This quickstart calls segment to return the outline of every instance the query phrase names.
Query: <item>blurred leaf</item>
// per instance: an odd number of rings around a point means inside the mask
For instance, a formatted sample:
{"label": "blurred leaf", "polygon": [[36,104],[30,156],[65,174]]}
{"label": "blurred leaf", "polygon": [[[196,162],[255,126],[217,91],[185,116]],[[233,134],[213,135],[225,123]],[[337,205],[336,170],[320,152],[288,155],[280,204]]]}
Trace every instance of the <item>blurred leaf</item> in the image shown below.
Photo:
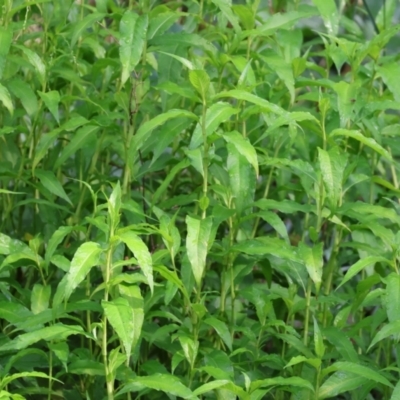
{"label": "blurred leaf", "polygon": [[139,62],[142,54],[145,43],[147,33],[148,21],[148,15],[144,14],[140,16],[131,10],[129,10],[124,13],[120,23],[120,46],[119,51],[122,68],[121,84],[123,85],[126,81]]}
{"label": "blurred leaf", "polygon": [[77,42],[85,30],[86,30],[91,27],[94,23],[99,21],[103,19],[106,15],[107,14],[103,13],[94,12],[86,16],[71,27],[71,47],[74,48]]}
{"label": "blurred leaf", "polygon": [[[43,89],[44,86],[45,88],[46,78],[46,67],[44,63],[37,53],[30,49],[25,46],[19,45],[14,44],[14,46],[22,51],[27,58],[29,62],[35,69]],[[46,104],[49,108],[51,112],[51,110],[47,103]],[[58,121],[58,118],[55,119]],[[39,94],[41,93],[40,91]]]}
{"label": "blurred leaf", "polygon": [[308,273],[316,288],[316,293],[318,294],[320,289],[322,280],[323,264],[323,243],[316,244],[311,248],[306,245],[302,242],[300,242],[298,248],[298,252],[304,263],[306,267]]}
{"label": "blurred leaf", "polygon": [[47,327],[28,333],[20,334],[13,340],[0,346],[0,351],[4,351],[17,350],[25,348],[41,340],[49,341],[56,340],[63,340],[72,335],[81,334],[85,334],[81,326],[56,324],[55,325]]}
{"label": "blurred leaf", "polygon": [[367,351],[368,351],[378,342],[390,336],[395,335],[397,335],[396,336],[400,334],[400,320],[396,320],[396,321],[391,322],[383,327],[374,337],[370,345],[369,346]]}
{"label": "blurred leaf", "polygon": [[60,95],[58,91],[53,90],[45,93],[40,91],[38,91],[39,95],[55,119],[58,123],[60,122],[59,115],[59,109]]}
{"label": "blurred leaf", "polygon": [[386,288],[385,292],[384,301],[389,321],[392,322],[400,320],[400,277],[397,273],[392,273],[386,277]]}
{"label": "blurred leaf", "polygon": [[51,286],[44,286],[40,284],[35,284],[32,289],[31,296],[31,309],[33,313],[33,314],[37,314],[47,309],[48,309],[51,292]]}
{"label": "blurred leaf", "polygon": [[194,69],[194,70],[189,71],[189,79],[194,88],[197,90],[203,100],[203,103],[205,103],[209,88],[210,83],[210,79],[205,70],[198,70]]}
{"label": "blurred leaf", "polygon": [[335,36],[338,34],[339,26],[340,15],[337,8],[336,4],[334,0],[312,0],[317,7],[324,21],[324,23],[327,29],[329,34]]}
{"label": "blurred leaf", "polygon": [[65,191],[63,187],[60,183],[56,177],[53,172],[36,169],[35,172],[36,177],[39,178],[43,186],[53,194],[63,199],[72,205],[72,203]]}
{"label": "blurred leaf", "polygon": [[13,35],[13,31],[11,25],[7,27],[0,27],[0,80],[2,77],[6,62],[8,53],[11,45]]}
{"label": "blurred leaf", "polygon": [[280,377],[271,378],[267,379],[253,381],[251,385],[251,392],[262,387],[275,386],[289,386],[300,387],[308,389],[314,393],[314,389],[312,384],[306,380],[302,378],[298,377],[292,377],[286,378]]}
{"label": "blurred leaf", "polygon": [[319,389],[319,394],[318,399],[324,399],[328,398],[337,397],[339,394],[354,390],[368,382],[366,378],[361,377],[358,375],[350,372],[342,371],[338,371],[329,377],[322,385]]}
{"label": "blurred leaf", "polygon": [[4,87],[0,82],[0,100],[7,109],[11,115],[12,115],[14,111],[14,107],[9,93],[6,87]]}
{"label": "blurred leaf", "polygon": [[8,86],[12,93],[20,100],[28,115],[32,116],[34,114],[38,111],[38,104],[37,99],[32,89],[29,84],[19,79],[13,79],[12,81],[8,82]]}

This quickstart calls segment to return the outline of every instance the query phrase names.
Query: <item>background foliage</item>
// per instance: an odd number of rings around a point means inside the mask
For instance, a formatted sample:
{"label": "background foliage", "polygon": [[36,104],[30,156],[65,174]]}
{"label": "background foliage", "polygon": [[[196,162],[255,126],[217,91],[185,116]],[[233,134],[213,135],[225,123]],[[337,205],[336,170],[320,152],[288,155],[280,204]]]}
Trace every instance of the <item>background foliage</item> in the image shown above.
{"label": "background foliage", "polygon": [[1,13],[0,40],[0,206],[1,220],[0,243],[0,399],[180,399],[400,399],[400,349],[399,200],[399,114],[400,106],[398,1],[264,0],[232,3],[226,0],[174,1],[90,1],[4,0]]}

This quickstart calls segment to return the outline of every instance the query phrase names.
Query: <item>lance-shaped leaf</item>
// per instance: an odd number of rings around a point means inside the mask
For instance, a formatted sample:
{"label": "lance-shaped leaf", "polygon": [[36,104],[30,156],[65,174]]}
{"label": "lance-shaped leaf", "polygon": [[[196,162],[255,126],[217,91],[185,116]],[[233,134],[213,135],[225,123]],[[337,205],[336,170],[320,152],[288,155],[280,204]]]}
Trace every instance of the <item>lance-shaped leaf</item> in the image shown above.
{"label": "lance-shaped leaf", "polygon": [[205,102],[210,84],[210,79],[206,71],[202,70],[191,70],[189,73],[189,79],[194,88],[197,90],[201,97],[203,101],[204,102]]}
{"label": "lance-shaped leaf", "polygon": [[248,139],[243,137],[240,133],[236,131],[231,132],[223,134],[224,139],[229,143],[233,144],[237,151],[246,158],[248,162],[252,165],[255,170],[257,177],[258,177],[259,172],[257,154],[255,149]]}
{"label": "lance-shaped leaf", "polygon": [[115,300],[107,302],[103,300],[102,305],[106,316],[111,325],[121,341],[124,347],[126,353],[129,359],[132,348],[134,348],[140,336],[144,316],[142,308],[133,308],[127,298],[120,297]]}
{"label": "lance-shaped leaf", "polygon": [[92,267],[98,264],[100,255],[102,250],[98,243],[91,242],[86,242],[81,245],[76,252],[71,262],[70,268],[68,272],[61,281],[58,286],[53,301],[53,307],[56,308],[64,299],[67,301],[73,291],[85,278]]}
{"label": "lance-shaped leaf", "polygon": [[313,0],[313,2],[317,7],[320,13],[326,27],[330,35],[337,35],[339,27],[339,22],[340,16],[336,4],[334,0]]}
{"label": "lance-shaped leaf", "polygon": [[61,184],[58,180],[55,175],[52,171],[35,170],[35,174],[40,180],[43,186],[53,194],[63,199],[72,205],[72,203]]}
{"label": "lance-shaped leaf", "polygon": [[152,257],[146,245],[140,237],[131,231],[126,231],[124,232],[119,232],[118,235],[119,239],[123,241],[134,255],[138,262],[141,269],[147,280],[151,290],[153,292],[154,285],[153,280]]}
{"label": "lance-shaped leaf", "polygon": [[202,220],[186,216],[187,232],[186,244],[188,256],[197,285],[200,287],[206,263],[207,251],[210,244],[209,242],[211,237],[212,223],[212,217],[208,217]]}
{"label": "lance-shaped leaf", "polygon": [[140,16],[132,11],[128,10],[124,14],[121,20],[119,29],[120,33],[120,47],[119,49],[120,59],[122,66],[122,71],[121,84],[124,84],[140,60],[143,50],[147,34],[148,20],[148,15],[144,14]]}
{"label": "lance-shaped leaf", "polygon": [[304,263],[306,267],[308,273],[311,279],[314,283],[316,288],[317,293],[319,292],[322,280],[323,256],[323,245],[324,244],[320,243],[311,248],[306,245],[302,242],[299,242],[298,252]]}
{"label": "lance-shaped leaf", "polygon": [[332,208],[336,208],[340,199],[342,191],[342,183],[344,170],[346,166],[346,156],[340,152],[339,147],[335,147],[328,152],[318,147],[318,157],[323,180],[326,190],[328,198]]}

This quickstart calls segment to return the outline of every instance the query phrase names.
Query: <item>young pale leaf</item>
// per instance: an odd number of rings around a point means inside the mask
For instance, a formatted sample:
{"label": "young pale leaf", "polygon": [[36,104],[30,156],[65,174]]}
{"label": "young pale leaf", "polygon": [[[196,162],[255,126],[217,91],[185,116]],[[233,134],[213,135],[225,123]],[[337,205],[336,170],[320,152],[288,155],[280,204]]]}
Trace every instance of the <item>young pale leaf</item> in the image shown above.
{"label": "young pale leaf", "polygon": [[236,131],[231,132],[223,134],[224,139],[229,143],[233,144],[238,152],[246,158],[247,160],[253,167],[255,170],[257,178],[259,173],[257,154],[255,149],[247,138],[244,138],[240,133]]}
{"label": "young pale leaf", "polygon": [[119,393],[120,394],[139,391],[145,388],[149,388],[154,390],[161,391],[168,394],[186,399],[196,399],[193,394],[191,390],[181,383],[177,377],[170,375],[158,373],[153,375],[148,376],[136,377],[130,380],[123,388]]}
{"label": "young pale leaf", "polygon": [[119,52],[122,69],[121,84],[123,85],[129,77],[129,76],[139,62],[142,54],[147,34],[148,20],[148,15],[144,14],[140,16],[131,10],[127,10],[124,14],[121,20],[119,29],[120,33],[120,45]]}
{"label": "young pale leaf", "polygon": [[153,281],[152,258],[150,253],[146,245],[140,237],[131,231],[127,231],[123,232],[119,232],[118,235],[119,239],[125,243],[133,254],[139,263],[140,268],[147,279],[151,292],[153,292],[154,285]]}
{"label": "young pale leaf", "polygon": [[360,131],[344,129],[334,129],[330,134],[331,137],[337,136],[341,136],[350,137],[355,139],[359,141],[366,146],[370,147],[372,149],[382,156],[391,161],[392,161],[392,158],[388,151],[385,149],[372,138],[368,138],[363,135]]}
{"label": "young pale leaf", "polygon": [[378,262],[382,262],[386,263],[390,265],[391,261],[385,258],[376,256],[369,256],[367,257],[362,259],[358,261],[349,268],[347,272],[339,286],[338,285],[337,289],[339,288],[357,274],[363,269],[370,265],[374,264]]}
{"label": "young pale leaf", "polygon": [[3,351],[18,350],[23,349],[41,340],[49,341],[56,340],[62,340],[67,338],[68,336],[78,334],[85,334],[81,326],[69,325],[57,324],[52,326],[47,327],[31,332],[18,335],[15,339],[10,342],[3,344],[0,348],[0,352]]}
{"label": "young pale leaf", "polygon": [[63,199],[72,205],[72,203],[65,191],[63,187],[60,183],[56,177],[53,172],[49,171],[39,170],[35,170],[35,174],[37,178],[39,178],[43,186],[53,194]]}
{"label": "young pale leaf", "polygon": [[229,349],[231,352],[232,350],[232,346],[233,344],[231,335],[227,326],[224,322],[214,317],[210,317],[206,319],[205,318],[204,322],[214,328],[215,330]]}
{"label": "young pale leaf", "polygon": [[2,77],[3,72],[6,62],[8,53],[11,45],[13,34],[12,25],[7,26],[9,27],[0,27],[0,80]]}
{"label": "young pale leaf", "polygon": [[314,283],[318,294],[321,286],[322,279],[323,259],[323,243],[320,243],[311,248],[306,245],[302,242],[299,242],[298,252],[304,263],[306,267],[308,273],[311,279]]}
{"label": "young pale leaf", "polygon": [[0,100],[3,104],[8,110],[11,115],[13,115],[14,109],[14,107],[8,90],[7,89],[7,88],[0,84]]}
{"label": "young pale leaf", "polygon": [[[229,103],[223,102],[217,102],[212,105],[207,109],[206,114],[206,121],[205,125],[207,137],[215,132],[220,124],[230,119],[232,115],[238,114],[239,109],[232,107]],[[203,144],[202,127],[200,123],[198,123],[192,135],[191,141],[189,147],[191,150],[196,148]]]}
{"label": "young pale leaf", "polygon": [[230,1],[228,0],[212,0],[213,3],[220,9],[223,14],[232,25],[234,29],[235,32],[237,33],[241,32],[241,30],[237,16],[233,13],[232,9],[232,5]]}
{"label": "young pale leaf", "polygon": [[120,220],[121,198],[121,188],[119,180],[116,185],[114,187],[109,199],[108,200],[108,211],[109,217],[112,222],[111,223],[111,224],[115,230],[116,229],[118,225]]}
{"label": "young pale leaf", "polygon": [[325,353],[325,347],[323,341],[323,337],[320,330],[318,323],[315,317],[314,318],[314,340],[315,352],[318,358],[322,359]]}
{"label": "young pale leaf", "polygon": [[384,304],[385,304],[389,322],[392,322],[400,320],[400,276],[395,273],[391,273],[386,279],[386,287],[384,299]]}
{"label": "young pale leaf", "polygon": [[202,385],[196,389],[193,393],[196,397],[197,396],[210,392],[211,392],[216,389],[227,385],[228,384],[232,382],[228,380],[215,380]]}
{"label": "young pale leaf", "polygon": [[60,122],[59,115],[59,109],[60,95],[58,91],[52,90],[54,91],[44,92],[38,91],[38,93],[41,98],[53,116],[57,122],[58,123]]}
{"label": "young pale leaf", "polygon": [[210,240],[213,221],[213,217],[208,217],[204,219],[199,219],[188,216],[186,218],[187,230],[186,247],[188,256],[197,285],[200,288],[206,263],[207,252],[209,247],[211,245]]}
{"label": "young pale leaf", "polygon": [[334,35],[335,37],[338,33],[340,16],[336,5],[335,0],[313,0],[313,2],[317,7],[320,13],[326,27],[328,31],[329,35]]}
{"label": "young pale leaf", "polygon": [[390,336],[395,335],[399,335],[400,333],[400,320],[396,320],[396,321],[391,322],[383,327],[375,336],[367,350],[368,351],[378,342]]}
{"label": "young pale leaf", "polygon": [[189,73],[189,79],[194,88],[197,90],[201,97],[203,101],[203,103],[205,103],[209,88],[210,84],[210,79],[206,71],[202,70],[191,70]]}
{"label": "young pale leaf", "polygon": [[127,356],[130,357],[132,348],[134,348],[140,336],[143,320],[143,309],[137,308],[132,308],[127,299],[119,296],[117,299],[107,302],[102,300],[102,305],[105,314],[108,320],[121,341],[124,347]]}
{"label": "young pale leaf", "polygon": [[86,125],[81,128],[75,132],[71,140],[63,149],[61,153],[57,159],[54,165],[54,170],[58,169],[65,161],[73,155],[79,150],[95,142],[96,138],[96,133],[99,129],[99,127],[94,125]]}
{"label": "young pale leaf", "polygon": [[73,291],[85,278],[92,267],[98,264],[100,255],[102,251],[101,247],[96,242],[86,242],[81,245],[76,252],[71,262],[70,268],[68,272],[61,281],[58,286],[54,297],[53,304],[54,309],[61,304],[64,299],[67,301]]}
{"label": "young pale leaf", "polygon": [[51,294],[51,286],[44,286],[40,284],[35,284],[32,289],[31,296],[31,309],[33,313],[34,314],[38,314],[43,311],[47,309],[48,309],[50,296]]}
{"label": "young pale leaf", "polygon": [[361,377],[358,375],[350,372],[342,371],[338,371],[329,377],[322,385],[319,389],[319,394],[318,399],[320,400],[330,398],[336,398],[339,394],[350,391],[356,389],[369,381],[365,378]]}
{"label": "young pale leaf", "polygon": [[355,374],[359,376],[382,384],[390,387],[394,387],[381,373],[370,368],[359,364],[360,363],[356,363],[344,361],[342,362],[337,362],[327,368],[330,370],[342,371]]}
{"label": "young pale leaf", "polygon": [[294,356],[296,357],[292,357],[290,361],[286,364],[284,368],[287,368],[291,366],[296,365],[300,363],[304,362],[312,366],[317,369],[319,368],[321,364],[321,360],[317,358],[313,358],[311,359],[304,356]]}
{"label": "young pale leaf", "polygon": [[199,343],[198,341],[194,342],[194,340],[186,336],[179,335],[179,341],[182,347],[184,353],[187,360],[193,369],[196,359],[198,353]]}

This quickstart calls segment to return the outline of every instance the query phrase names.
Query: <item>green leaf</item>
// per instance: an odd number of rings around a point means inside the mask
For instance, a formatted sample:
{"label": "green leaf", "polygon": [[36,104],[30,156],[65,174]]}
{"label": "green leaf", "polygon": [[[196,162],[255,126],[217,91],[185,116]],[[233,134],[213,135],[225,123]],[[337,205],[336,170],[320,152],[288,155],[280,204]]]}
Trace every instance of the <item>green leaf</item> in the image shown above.
{"label": "green leaf", "polygon": [[89,29],[94,23],[99,21],[103,19],[107,14],[103,13],[95,12],[88,15],[87,15],[82,19],[72,26],[71,31],[71,48],[75,47],[76,43],[79,39],[85,30]]}
{"label": "green leaf", "polygon": [[343,176],[344,170],[346,166],[346,156],[340,151],[339,147],[334,147],[328,152],[318,147],[318,155],[319,163],[322,175],[328,198],[330,200],[331,206],[334,210],[336,208],[341,197]]}
{"label": "green leaf", "polygon": [[49,264],[51,259],[55,252],[57,248],[64,238],[74,230],[74,226],[61,226],[55,231],[54,232],[48,242],[47,245],[45,256],[45,260],[47,264]]}
{"label": "green leaf", "polygon": [[340,17],[336,4],[334,0],[312,0],[317,7],[323,20],[328,32],[328,34],[336,36],[338,33]]}
{"label": "green leaf", "polygon": [[107,302],[102,300],[102,306],[108,320],[121,341],[124,347],[126,353],[129,359],[133,347],[135,348],[140,336],[144,316],[143,309],[132,307],[127,299],[119,296],[117,299]]}
{"label": "green leaf", "polygon": [[40,284],[35,284],[33,287],[31,294],[31,309],[33,313],[34,314],[38,314],[43,311],[47,309],[48,309],[51,292],[51,286],[44,286]]}
{"label": "green leaf", "polygon": [[197,116],[189,111],[177,109],[172,109],[164,113],[160,114],[150,120],[145,122],[141,125],[132,139],[131,149],[137,151],[141,149],[148,137],[155,128],[163,124],[170,119],[182,117],[186,117],[197,120]]}
{"label": "green leaf", "polygon": [[308,6],[298,7],[298,11],[289,11],[282,14],[280,13],[275,13],[266,20],[257,28],[248,32],[253,36],[269,36],[275,33],[279,29],[289,29],[296,24],[298,20],[316,15],[317,15],[316,9]]}
{"label": "green leaf", "polygon": [[178,12],[164,12],[155,16],[151,16],[149,20],[149,24],[147,34],[147,39],[150,40],[156,36],[160,36],[166,32],[180,17],[184,15],[184,13]]}
{"label": "green leaf", "polygon": [[400,320],[400,276],[396,273],[392,273],[386,277],[386,286],[385,295],[383,300],[385,305],[389,321],[392,322]]}
{"label": "green leaf", "polygon": [[221,338],[226,345],[231,352],[232,350],[232,345],[233,347],[232,339],[231,335],[227,326],[224,322],[214,317],[209,317],[204,320],[204,322],[214,328],[215,330]]}
{"label": "green leaf", "polygon": [[346,361],[342,362],[336,362],[331,366],[326,369],[330,370],[346,372],[358,375],[363,378],[391,387],[393,386],[384,376],[377,371],[365,366],[358,364],[360,363],[356,363]]}
{"label": "green leaf", "polygon": [[232,143],[228,143],[227,147],[228,151],[227,165],[226,168],[229,175],[230,189],[234,199],[235,208],[238,214],[239,215],[243,213],[253,201],[256,182],[256,177],[252,167],[247,160],[236,148]]}
{"label": "green leaf", "polygon": [[[51,377],[44,373],[40,372],[33,371],[31,372],[25,372],[17,373],[10,375],[4,377],[1,381],[0,385],[0,389],[6,387],[10,384],[13,380],[21,378],[26,378],[33,377],[49,379],[56,380],[59,382],[61,382],[56,379]],[[10,395],[13,400],[25,399],[24,397],[20,396],[20,398],[17,394],[18,397],[14,397],[14,395]]]}
{"label": "green leaf", "polygon": [[356,374],[350,372],[342,371],[338,371],[329,377],[322,385],[319,389],[319,394],[318,399],[322,400],[323,399],[335,397],[342,393],[354,390],[368,382],[367,378],[363,378]]}
{"label": "green leaf", "polygon": [[372,256],[368,256],[358,261],[349,268],[340,284],[337,288],[338,289],[339,288],[353,277],[356,275],[363,269],[378,262],[382,262],[386,263],[390,265],[391,261],[387,259],[382,257]]}
{"label": "green leaf", "polygon": [[85,242],[77,250],[71,262],[70,268],[67,274],[63,278],[59,284],[56,291],[53,302],[53,307],[55,308],[62,303],[63,300],[67,301],[74,290],[85,278],[91,268],[99,263],[99,260],[102,250],[98,243],[91,242]]}
{"label": "green leaf", "polygon": [[[14,46],[22,51],[27,58],[29,62],[35,69],[42,87],[44,87],[46,82],[46,67],[44,63],[37,53],[24,46],[14,44],[13,47]],[[56,119],[58,122],[57,118]]]}
{"label": "green leaf", "polygon": [[290,241],[286,226],[279,216],[276,213],[268,211],[261,211],[256,214],[260,217],[274,228],[283,239],[285,239],[286,243],[290,246]]}
{"label": "green leaf", "polygon": [[231,24],[233,26],[234,30],[237,34],[241,32],[241,30],[237,16],[233,13],[232,9],[232,5],[230,1],[228,0],[212,0],[213,3],[220,9],[223,14]]}
{"label": "green leaf", "polygon": [[6,62],[8,53],[11,45],[13,34],[12,25],[7,26],[9,27],[0,27],[0,80],[2,77]]}
{"label": "green leaf", "polygon": [[391,397],[390,400],[400,400],[400,380],[396,385],[393,392]]}
{"label": "green leaf", "polygon": [[95,141],[96,137],[96,133],[99,129],[99,127],[94,125],[86,125],[79,129],[73,136],[70,142],[63,149],[56,161],[53,168],[55,170],[65,163],[65,161],[73,155],[79,150],[89,145]]}
{"label": "green leaf", "polygon": [[323,337],[320,330],[318,323],[315,317],[314,318],[314,340],[315,352],[318,358],[322,359],[325,353],[325,347],[323,341]]}
{"label": "green leaf", "polygon": [[10,90],[21,102],[27,113],[27,114],[31,116],[37,112],[38,108],[38,102],[36,96],[33,91],[30,85],[24,81],[20,79],[13,79],[12,81],[8,82],[8,86]]}
{"label": "green leaf", "polygon": [[55,325],[47,327],[28,333],[20,334],[13,340],[0,346],[0,351],[4,351],[17,350],[23,349],[41,340],[49,341],[56,340],[63,340],[72,335],[81,334],[85,334],[81,326],[56,324]]}
{"label": "green leaf", "polygon": [[305,213],[312,212],[314,208],[308,205],[300,204],[296,202],[288,200],[279,201],[270,199],[262,199],[255,202],[254,205],[262,209],[275,210],[287,214],[291,214],[297,212],[303,212]]}
{"label": "green leaf", "polygon": [[203,103],[205,103],[209,88],[210,84],[210,79],[206,71],[202,70],[195,70],[197,69],[189,71],[189,79],[194,88],[197,90],[201,97],[203,101]]}
{"label": "green leaf", "polygon": [[238,152],[246,158],[247,160],[253,167],[255,170],[257,178],[259,173],[257,154],[255,149],[247,138],[244,138],[240,133],[236,131],[231,132],[223,134],[224,139],[229,143],[233,144]]}
{"label": "green leaf", "polygon": [[3,104],[8,110],[11,115],[13,115],[14,109],[14,108],[9,92],[6,87],[4,87],[0,82],[0,100]]}
{"label": "green leaf", "polygon": [[216,95],[215,98],[229,97],[234,99],[246,101],[259,106],[269,112],[279,115],[285,114],[287,112],[275,104],[272,103],[255,95],[250,93],[243,90],[229,90],[231,91],[222,92]]}
{"label": "green leaf", "polygon": [[13,302],[4,301],[0,301],[0,308],[1,318],[10,323],[14,325],[31,317],[32,317],[32,312],[21,304]]}
{"label": "green leaf", "polygon": [[316,287],[316,291],[318,294],[321,286],[323,267],[323,243],[319,243],[311,248],[306,245],[302,242],[299,242],[298,252],[304,263],[306,267],[308,273],[311,279]]}
{"label": "green leaf", "polygon": [[119,231],[117,235],[119,239],[125,243],[136,258],[143,273],[147,279],[151,292],[153,292],[154,285],[153,280],[153,267],[152,258],[150,253],[146,245],[141,238],[132,231],[127,231],[123,232]]}
{"label": "green leaf", "polygon": [[364,136],[361,132],[354,130],[340,129],[336,129],[331,132],[330,136],[334,137],[335,136],[342,136],[354,138],[363,144],[369,147],[382,156],[391,161],[393,160],[391,156],[386,149],[385,149],[380,145],[372,138],[368,138]]}
{"label": "green leaf", "polygon": [[381,77],[383,81],[387,86],[390,91],[393,95],[394,99],[398,102],[400,102],[400,89],[399,70],[399,66],[398,62],[384,62],[380,65],[376,65],[376,70]]}
{"label": "green leaf", "polygon": [[378,342],[390,336],[395,335],[397,335],[396,336],[400,334],[400,320],[396,320],[396,321],[391,322],[383,327],[375,336],[372,341],[367,351],[368,351]]}
{"label": "green leaf", "polygon": [[299,387],[308,389],[314,393],[314,389],[312,384],[306,380],[302,378],[298,377],[292,377],[286,378],[280,377],[276,377],[267,379],[253,381],[251,384],[251,391],[264,387],[273,386],[288,386]]}
{"label": "green leaf", "polygon": [[172,375],[162,374],[159,373],[149,376],[136,377],[123,387],[119,394],[130,392],[136,392],[141,390],[144,388],[148,388],[163,392],[171,395],[181,397],[184,399],[193,399],[193,394],[191,390],[182,384],[178,378]]}
{"label": "green leaf", "polygon": [[59,109],[60,95],[58,91],[53,90],[45,93],[40,91],[38,91],[39,95],[55,119],[58,123],[60,122],[59,117]]}
{"label": "green leaf", "polygon": [[186,216],[187,232],[186,243],[187,253],[197,285],[200,288],[205,268],[208,249],[211,245],[210,240],[213,221],[213,217],[208,217],[202,220],[195,218],[189,216]]}
{"label": "green leaf", "polygon": [[198,396],[212,391],[218,388],[225,386],[230,383],[232,382],[228,380],[216,380],[204,384],[197,388],[193,393],[196,396]]}
{"label": "green leaf", "polygon": [[316,358],[314,358],[310,359],[304,356],[294,356],[296,357],[292,357],[290,361],[286,364],[284,368],[287,368],[291,366],[296,365],[303,362],[307,363],[317,369],[319,368],[321,364],[321,360]]}
{"label": "green leaf", "polygon": [[144,14],[140,16],[131,10],[127,10],[124,14],[121,20],[119,29],[120,33],[120,43],[119,52],[122,69],[121,84],[123,85],[126,81],[139,62],[142,54],[145,43],[147,33],[148,21],[148,15]]}
{"label": "green leaf", "polygon": [[72,205],[72,203],[65,191],[63,187],[60,183],[56,177],[53,172],[49,171],[39,170],[35,170],[35,176],[40,179],[40,181],[44,187],[48,190],[53,194],[63,199]]}
{"label": "green leaf", "polygon": [[[239,109],[232,107],[229,103],[223,102],[218,102],[208,107],[206,113],[206,122],[205,126],[207,137],[214,133],[222,122],[228,121],[231,117],[239,112]],[[194,131],[190,142],[189,149],[193,150],[203,144],[203,140],[201,123],[199,122],[196,126]]]}
{"label": "green leaf", "polygon": [[338,351],[345,361],[349,361],[354,363],[358,363],[359,359],[358,355],[353,346],[350,340],[343,331],[339,330],[336,326],[331,326],[323,329],[323,334],[327,339],[335,348]]}

